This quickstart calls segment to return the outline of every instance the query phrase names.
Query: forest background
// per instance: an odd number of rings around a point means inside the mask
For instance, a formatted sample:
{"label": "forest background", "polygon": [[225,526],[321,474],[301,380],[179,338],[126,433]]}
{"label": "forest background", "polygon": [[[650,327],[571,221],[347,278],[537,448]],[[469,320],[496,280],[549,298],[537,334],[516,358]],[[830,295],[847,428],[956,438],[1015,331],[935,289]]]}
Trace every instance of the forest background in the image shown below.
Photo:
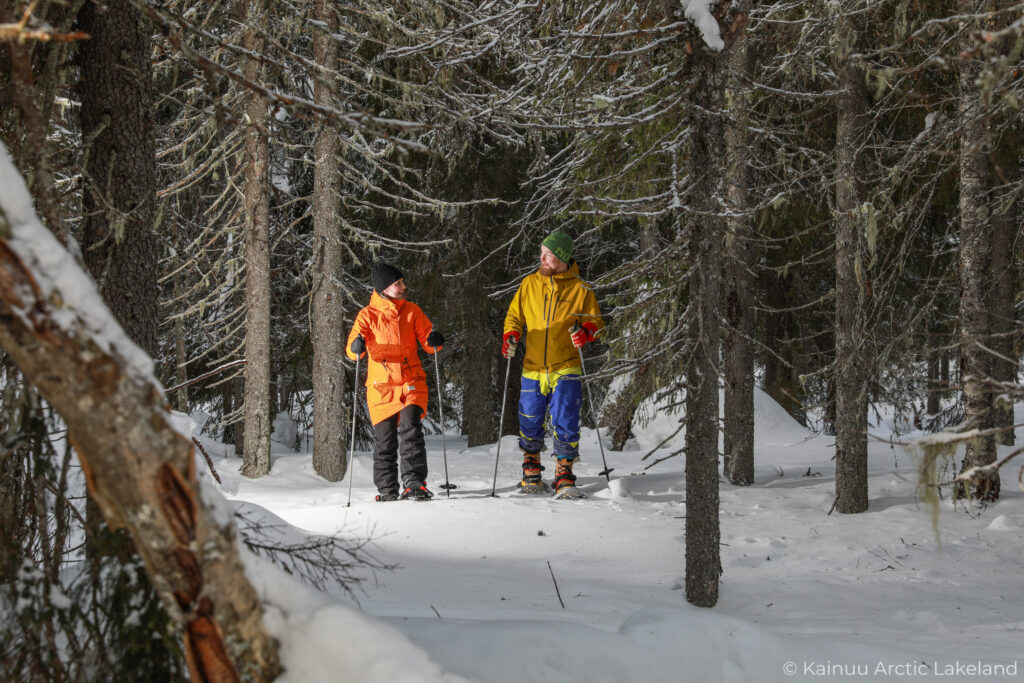
{"label": "forest background", "polygon": [[[711,606],[718,599],[718,473],[739,485],[753,480],[753,387],[758,385],[802,422],[836,437],[836,512],[867,510],[867,416],[882,403],[924,430],[946,433],[931,444],[933,459],[966,439],[964,461],[931,470],[926,495],[942,484],[977,501],[996,500],[1001,486],[994,444],[1012,439],[1010,402],[1019,397],[1020,234],[1024,219],[1024,2],[935,0],[480,2],[33,0],[0,1],[0,140],[6,148],[0,221],[4,246],[1,505],[5,669],[35,679],[172,677],[234,667],[273,679],[273,646],[260,634],[254,600],[196,539],[227,549],[233,532],[195,492],[190,445],[154,421],[162,401],[143,389],[152,379],[178,411],[210,413],[206,433],[234,446],[245,476],[268,473],[272,422],[283,413],[313,435],[313,466],[329,482],[345,478],[355,369],[343,360],[343,337],[369,293],[368,268],[378,258],[401,268],[415,300],[448,338],[439,370],[448,422],[475,446],[514,432],[518,369],[498,354],[504,309],[519,280],[536,267],[540,240],[555,228],[573,235],[581,270],[597,291],[610,327],[587,352],[588,378],[613,450],[625,444],[637,405],[650,396],[685,396],[687,514],[686,595],[693,604]],[[155,362],[150,378],[127,353],[76,333],[57,341],[41,323],[74,306],[42,296],[26,326],[18,282],[46,283],[45,258],[32,265],[12,195],[18,174],[25,179],[40,221],[87,272],[127,336]],[[365,409],[356,401],[357,441],[369,439]],[[85,438],[89,421],[122,428]],[[119,372],[97,373],[97,353]],[[55,588],[75,609],[54,607]]]}

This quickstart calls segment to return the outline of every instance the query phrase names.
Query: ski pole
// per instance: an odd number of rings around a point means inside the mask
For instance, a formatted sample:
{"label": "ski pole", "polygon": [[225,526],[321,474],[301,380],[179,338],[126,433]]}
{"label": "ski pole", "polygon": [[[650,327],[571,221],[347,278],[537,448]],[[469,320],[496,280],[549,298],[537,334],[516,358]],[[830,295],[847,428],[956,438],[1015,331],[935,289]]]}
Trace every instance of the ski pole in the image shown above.
{"label": "ski pole", "polygon": [[441,378],[439,368],[438,349],[435,349],[434,353],[437,382],[438,403],[440,412],[440,427],[444,460],[445,483],[441,488],[446,489],[446,496],[450,499],[450,489],[457,488],[449,482],[446,452],[446,441],[444,429],[443,404],[443,400],[441,386]]}
{"label": "ski pole", "polygon": [[350,507],[351,503],[352,483],[353,475],[354,453],[356,426],[357,399],[359,370],[359,357],[357,354],[354,381],[352,407],[352,426],[350,444],[350,449],[347,472],[349,480],[348,493],[348,501],[345,507]]}
{"label": "ski pole", "polygon": [[[580,362],[581,372],[581,380],[586,388],[592,419],[595,425],[602,461],[604,468],[599,474],[606,477],[606,481],[610,482],[610,474],[615,468],[609,468],[605,459],[605,455],[597,418],[595,412],[594,403],[589,385],[586,382],[586,374],[582,347],[577,347]],[[573,335],[580,329],[581,325],[577,322],[570,331]]]}
{"label": "ski pole", "polygon": [[510,355],[508,359],[500,414],[499,419],[498,439],[496,452],[494,474],[491,497],[496,497],[496,482],[498,467],[498,461],[500,453],[500,449],[503,430],[503,422],[506,400],[507,396],[508,382],[512,359]]}

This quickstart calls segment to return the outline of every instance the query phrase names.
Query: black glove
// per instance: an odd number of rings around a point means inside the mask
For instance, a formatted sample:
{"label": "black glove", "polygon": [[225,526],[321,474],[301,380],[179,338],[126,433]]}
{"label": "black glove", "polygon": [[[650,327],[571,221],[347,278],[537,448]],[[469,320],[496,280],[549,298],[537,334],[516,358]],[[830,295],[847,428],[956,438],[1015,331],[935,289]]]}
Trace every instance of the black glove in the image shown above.
{"label": "black glove", "polygon": [[443,346],[445,342],[444,336],[440,332],[433,330],[427,335],[427,344],[435,349]]}
{"label": "black glove", "polygon": [[364,338],[360,335],[353,340],[351,344],[350,349],[357,357],[360,356],[366,352],[366,346]]}

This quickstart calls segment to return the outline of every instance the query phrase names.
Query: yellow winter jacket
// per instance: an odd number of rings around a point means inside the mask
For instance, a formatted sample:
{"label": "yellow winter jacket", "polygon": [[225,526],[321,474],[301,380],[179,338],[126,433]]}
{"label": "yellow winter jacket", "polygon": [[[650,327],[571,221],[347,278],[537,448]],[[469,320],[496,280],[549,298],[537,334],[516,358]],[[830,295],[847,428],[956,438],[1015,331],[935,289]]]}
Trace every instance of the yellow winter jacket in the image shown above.
{"label": "yellow winter jacket", "polygon": [[570,330],[574,325],[589,322],[599,331],[604,327],[596,297],[591,287],[581,279],[578,266],[575,260],[566,271],[550,276],[542,276],[539,271],[525,277],[511,302],[505,319],[503,332],[518,331],[525,344],[524,372],[555,371],[579,366],[579,354],[570,337]]}

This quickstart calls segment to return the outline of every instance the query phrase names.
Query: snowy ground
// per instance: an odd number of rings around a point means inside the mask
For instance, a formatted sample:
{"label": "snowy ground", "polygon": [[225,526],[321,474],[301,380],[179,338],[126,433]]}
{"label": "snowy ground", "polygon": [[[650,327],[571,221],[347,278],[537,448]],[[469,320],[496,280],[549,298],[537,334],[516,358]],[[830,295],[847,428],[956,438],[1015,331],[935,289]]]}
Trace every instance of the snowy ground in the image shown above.
{"label": "snowy ground", "polygon": [[[282,641],[287,681],[419,681],[423,680],[518,681],[770,681],[863,679],[1024,681],[1024,495],[1016,484],[1018,466],[1004,471],[1002,500],[973,516],[944,505],[940,516],[941,548],[926,508],[915,501],[916,459],[901,448],[875,441],[870,448],[870,509],[862,515],[828,515],[834,490],[833,439],[804,430],[763,394],[758,395],[756,424],[757,485],[745,489],[721,483],[722,575],[719,605],[709,610],[688,606],[681,588],[684,563],[682,459],[673,457],[645,472],[643,467],[679,444],[681,435],[644,463],[640,458],[674,429],[677,417],[660,417],[639,433],[630,450],[606,454],[615,470],[611,487],[603,479],[595,433],[585,431],[577,473],[589,497],[581,501],[557,501],[515,493],[521,460],[512,436],[502,442],[496,499],[490,496],[496,446],[466,449],[464,440],[447,437],[448,473],[458,488],[446,499],[440,436],[428,440],[434,501],[374,503],[369,453],[356,453],[351,507],[346,507],[348,481],[329,485],[313,473],[309,454],[276,453],[271,475],[253,482],[239,477],[235,458],[216,458],[225,448],[208,442],[227,498],[258,506],[309,533],[372,536],[374,556],[401,568],[368,578],[357,607],[341,595],[316,594],[253,559],[250,571],[272,604],[270,624]],[[566,607],[558,603],[552,571]]]}

